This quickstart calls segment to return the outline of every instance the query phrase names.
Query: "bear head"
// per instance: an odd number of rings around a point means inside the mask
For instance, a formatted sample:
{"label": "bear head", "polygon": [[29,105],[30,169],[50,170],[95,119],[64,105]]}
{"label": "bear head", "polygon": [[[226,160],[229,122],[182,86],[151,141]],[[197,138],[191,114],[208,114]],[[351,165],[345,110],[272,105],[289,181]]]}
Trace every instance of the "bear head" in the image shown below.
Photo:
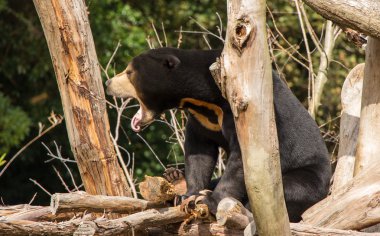
{"label": "bear head", "polygon": [[150,50],[132,59],[125,70],[106,82],[106,94],[122,98],[133,98],[137,99],[140,105],[140,109],[133,117],[131,123],[132,129],[136,132],[140,131],[142,127],[151,123],[157,115],[161,114],[164,110],[179,106],[181,95],[178,95],[182,89],[178,87],[177,73],[176,71],[181,63],[178,57],[166,50]]}

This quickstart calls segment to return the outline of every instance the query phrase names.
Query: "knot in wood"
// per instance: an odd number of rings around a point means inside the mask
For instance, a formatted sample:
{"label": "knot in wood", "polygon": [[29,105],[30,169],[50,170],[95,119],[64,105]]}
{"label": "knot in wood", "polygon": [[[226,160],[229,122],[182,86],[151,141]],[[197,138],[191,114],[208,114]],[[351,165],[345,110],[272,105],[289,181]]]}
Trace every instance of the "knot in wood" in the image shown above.
{"label": "knot in wood", "polygon": [[248,45],[249,47],[249,42],[253,40],[255,37],[256,33],[254,22],[246,15],[244,15],[236,20],[236,24],[234,28],[232,39],[232,45],[239,53],[240,56],[244,50]]}
{"label": "knot in wood", "polygon": [[236,96],[238,95],[236,93],[233,97],[232,95],[232,102],[233,104],[231,108],[232,108],[232,111],[236,119],[237,118],[238,118],[240,113],[246,111],[248,107],[248,103],[246,99],[240,96]]}

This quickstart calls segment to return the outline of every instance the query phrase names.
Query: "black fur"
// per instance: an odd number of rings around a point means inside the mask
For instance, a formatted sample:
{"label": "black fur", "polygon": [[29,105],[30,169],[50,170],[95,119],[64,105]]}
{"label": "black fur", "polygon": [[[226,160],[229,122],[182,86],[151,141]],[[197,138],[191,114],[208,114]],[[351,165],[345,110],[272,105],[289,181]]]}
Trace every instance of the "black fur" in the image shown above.
{"label": "black fur", "polygon": [[[141,95],[141,101],[158,115],[165,110],[171,108],[178,107],[182,98],[192,98],[214,104],[222,108],[224,112],[222,130],[217,132],[209,130],[202,126],[194,116],[190,114],[186,128],[185,151],[185,176],[188,188],[187,196],[197,195],[200,190],[212,188],[213,192],[204,201],[214,214],[218,203],[223,197],[231,196],[246,204],[248,201],[244,183],[242,160],[233,117],[229,104],[221,95],[209,71],[209,67],[220,54],[220,50],[203,51],[199,50],[184,50],[169,48],[162,48],[149,51],[133,59],[132,64],[137,73],[135,86]],[[290,219],[293,223],[301,220],[301,214],[309,207],[323,198],[327,195],[331,173],[330,163],[326,147],[316,124],[302,105],[278,76],[273,72],[274,105],[281,161],[281,166],[286,204]],[[218,147],[223,147],[228,155],[228,159],[225,172],[220,180],[211,181],[218,154]],[[191,107],[199,112],[207,116],[208,112],[202,111],[203,107]],[[217,118],[208,115],[211,121]]]}

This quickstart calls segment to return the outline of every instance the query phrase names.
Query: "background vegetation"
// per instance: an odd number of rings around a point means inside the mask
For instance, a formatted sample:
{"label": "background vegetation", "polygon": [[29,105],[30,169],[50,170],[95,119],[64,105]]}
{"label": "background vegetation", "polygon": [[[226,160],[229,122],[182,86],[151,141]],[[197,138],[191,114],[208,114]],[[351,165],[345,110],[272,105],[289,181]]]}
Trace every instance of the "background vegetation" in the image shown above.
{"label": "background vegetation", "polygon": [[[59,93],[49,53],[39,20],[32,1],[10,0],[0,0],[0,28],[1,32],[0,45],[0,157],[6,152],[6,162],[26,143],[37,135],[41,126],[50,124],[47,119],[51,111],[63,115]],[[159,46],[152,24],[154,24],[162,40],[166,37],[169,46],[177,47],[180,30],[193,33],[182,33],[181,48],[223,48],[223,42],[207,33],[203,35],[195,32],[203,31],[200,24],[217,35],[220,24],[218,12],[224,26],[226,21],[226,5],[225,1],[209,0],[179,1],[170,0],[140,1],[105,0],[99,1],[86,0],[93,34],[100,64],[105,66],[120,41],[121,45],[113,61],[110,75],[121,71],[132,57],[149,48],[147,41],[152,42],[155,47]],[[45,162],[50,159],[42,142],[55,151],[54,141],[61,147],[61,153],[64,158],[72,158],[64,123],[61,124],[23,152],[0,178],[0,196],[4,204],[28,203],[37,192],[33,204],[46,204],[50,197],[29,179],[35,179],[50,192],[66,192],[65,187],[61,184],[55,168],[66,181],[71,178],[66,166],[57,160]],[[289,54],[299,57],[279,35],[274,26],[284,35],[287,41],[296,48],[301,55],[307,55],[296,8],[291,2],[282,0],[268,1],[273,20],[268,13],[268,26],[273,32],[273,47],[273,60],[293,91],[304,105],[307,106],[308,83],[308,70],[291,58]],[[136,110],[136,106],[132,106],[125,111],[122,121],[123,134],[120,138],[119,144],[131,154],[130,165],[134,165],[134,176],[138,181],[146,174],[162,174],[163,168],[155,158],[156,154],[165,165],[182,162],[183,158],[181,150],[173,137],[173,131],[163,122],[158,122],[143,131],[140,135],[150,144],[149,149],[144,141],[130,130],[129,119]],[[337,142],[340,110],[340,89],[344,79],[350,69],[364,60],[363,51],[356,48],[341,34],[337,41],[328,73],[328,81],[322,97],[322,104],[316,116],[333,157]],[[318,37],[322,37],[325,21],[311,10],[306,9],[311,23]],[[309,39],[314,70],[318,70],[319,54]],[[74,162],[66,162],[77,183],[80,183],[79,174]],[[116,114],[115,109],[109,109],[111,127],[115,126]]]}

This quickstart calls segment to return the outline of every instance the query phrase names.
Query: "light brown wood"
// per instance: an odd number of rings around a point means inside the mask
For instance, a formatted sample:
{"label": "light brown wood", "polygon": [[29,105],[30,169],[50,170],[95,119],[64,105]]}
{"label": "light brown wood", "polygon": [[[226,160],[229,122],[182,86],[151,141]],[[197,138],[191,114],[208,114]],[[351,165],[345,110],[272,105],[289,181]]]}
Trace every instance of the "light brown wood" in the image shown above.
{"label": "light brown wood", "polygon": [[236,236],[241,236],[242,234],[242,230],[234,229],[229,229],[215,223],[193,223],[195,224],[188,225],[184,227],[183,226],[179,229],[178,234],[178,235],[187,236]]}
{"label": "light brown wood", "polygon": [[66,213],[55,215],[51,214],[51,208],[48,206],[35,206],[24,204],[20,205],[8,206],[0,206],[0,220],[13,221],[23,220],[34,221],[63,221],[71,219],[76,216],[81,216],[81,214],[74,215],[74,213]]}
{"label": "light brown wood", "polygon": [[120,213],[129,214],[153,208],[160,208],[165,207],[165,204],[156,202],[150,202],[145,200],[128,197],[118,196],[90,195],[83,192],[76,192],[74,193],[57,193],[52,195],[50,209],[53,214],[58,214],[64,212],[91,212]]}
{"label": "light brown wood", "polygon": [[353,178],[354,172],[355,157],[357,148],[357,141],[359,129],[361,102],[362,90],[364,74],[364,63],[362,63],[353,68],[348,75],[343,85],[341,94],[342,110],[342,114],[340,123],[339,148],[337,157],[337,161],[332,188],[332,192],[333,194],[340,188]]}
{"label": "light brown wood", "polygon": [[174,186],[165,179],[161,177],[155,177],[145,176],[145,179],[139,185],[140,192],[143,198],[146,200],[154,202],[163,202],[174,199],[176,194],[174,187]]}
{"label": "light brown wood", "polygon": [[380,39],[369,38],[367,47],[366,48],[366,54],[364,74],[363,89],[360,124],[357,152],[355,165],[354,176],[373,165],[376,163],[380,163],[380,89],[380,68],[379,64],[380,58]]}
{"label": "light brown wood", "polygon": [[253,217],[252,213],[247,210],[240,202],[233,198],[224,198],[219,202],[216,215],[217,222],[218,224],[230,229],[241,229],[241,230],[245,229],[250,222],[253,221]]}
{"label": "light brown wood", "polygon": [[380,236],[380,233],[366,233],[350,230],[343,230],[328,228],[315,227],[310,225],[303,224],[297,223],[291,223],[290,226],[292,233],[293,236]]}
{"label": "light brown wood", "polygon": [[34,4],[40,19],[47,42],[52,60],[61,97],[71,149],[77,162],[83,183],[86,191],[91,194],[130,196],[130,191],[125,178],[120,168],[110,136],[110,129],[100,71],[87,13],[87,8],[84,1],[58,0],[33,0]]}
{"label": "light brown wood", "polygon": [[[92,221],[87,217],[83,219],[81,218],[63,222],[37,222],[21,220],[17,221],[0,221],[0,235],[7,235],[11,236],[16,235],[95,235],[157,235],[161,236],[174,235],[179,235],[192,236],[199,235],[206,236],[210,235],[225,236],[237,236],[243,235],[243,230],[233,229],[229,229],[218,224],[214,223],[205,223],[196,222],[186,225],[182,224],[178,230],[178,226],[172,225],[172,227],[167,228],[170,224],[181,222],[189,216],[180,211],[178,207],[172,208],[165,208],[158,211],[153,209],[138,213],[118,219],[110,220],[103,218],[97,219]],[[292,223],[290,226],[292,235],[297,236],[329,236],[336,235],[359,236],[380,236],[380,233],[364,233],[352,231],[315,227],[309,225]]]}
{"label": "light brown wood", "polygon": [[288,215],[285,206],[280,167],[275,119],[274,118],[272,72],[267,42],[266,25],[266,0],[255,1],[243,0],[229,0],[227,4],[228,16],[226,39],[224,49],[218,65],[214,66],[220,68],[220,72],[216,71],[212,72],[224,96],[228,99],[235,118],[237,133],[241,149],[244,168],[244,176],[247,190],[259,235],[290,235]]}
{"label": "light brown wood", "polygon": [[341,229],[347,229],[358,230],[376,224],[380,222],[380,206],[379,202],[380,192],[380,163],[377,163],[361,173],[350,181],[336,192],[308,209],[302,216],[303,222],[314,226]]}
{"label": "light brown wood", "polygon": [[133,214],[122,218],[111,220],[100,218],[93,221],[86,221],[86,219],[77,219],[58,223],[48,222],[16,221],[0,221],[0,235],[73,235],[81,224],[86,223],[87,232],[91,231],[92,226],[97,235],[118,235],[123,234],[127,235],[132,233],[132,231],[136,231],[150,227],[161,226],[178,222],[182,222],[188,215],[178,209],[180,207],[173,207],[171,208],[165,208],[158,210],[153,209]]}
{"label": "light brown wood", "polygon": [[380,38],[380,2],[371,0],[328,0],[330,1],[322,0],[303,0],[305,3],[325,18],[332,21],[337,24],[342,26],[346,28],[351,28],[359,31],[371,36],[375,37]]}

